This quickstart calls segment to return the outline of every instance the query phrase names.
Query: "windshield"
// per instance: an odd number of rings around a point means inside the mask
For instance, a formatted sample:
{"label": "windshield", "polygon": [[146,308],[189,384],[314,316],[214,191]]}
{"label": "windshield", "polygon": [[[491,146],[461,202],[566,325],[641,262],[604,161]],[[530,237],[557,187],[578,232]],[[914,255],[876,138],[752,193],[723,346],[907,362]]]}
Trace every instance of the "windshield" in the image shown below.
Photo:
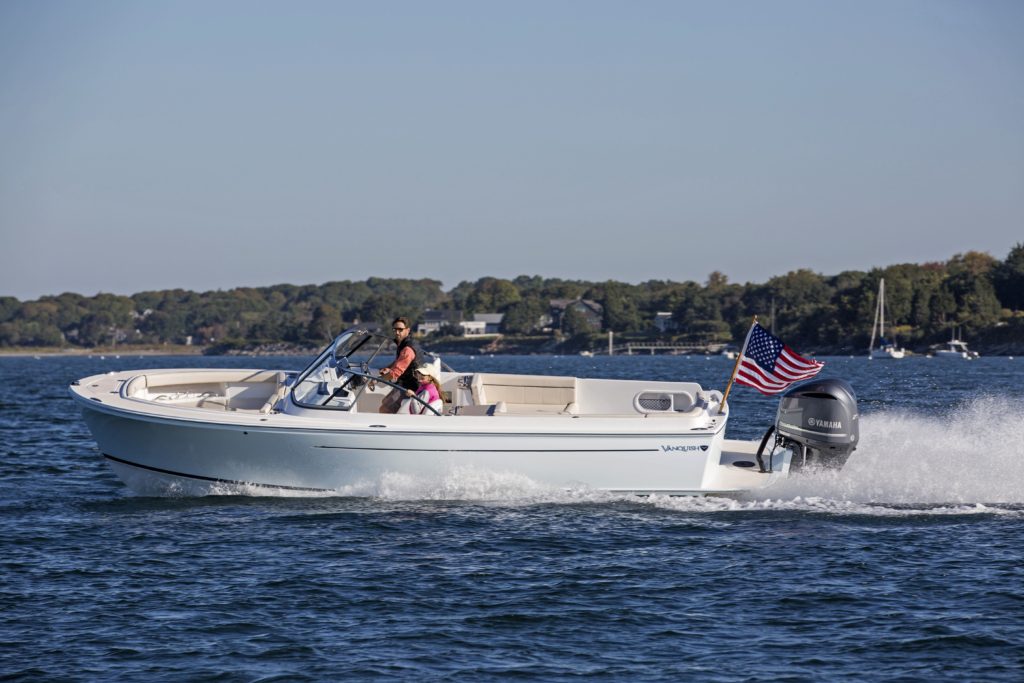
{"label": "windshield", "polygon": [[[390,342],[388,338],[365,329],[353,328],[344,332],[334,339],[299,376],[292,391],[293,400],[297,404],[308,407],[349,410],[364,386],[363,378],[368,372],[369,362]],[[357,354],[370,354],[361,364],[352,362],[351,357]]]}

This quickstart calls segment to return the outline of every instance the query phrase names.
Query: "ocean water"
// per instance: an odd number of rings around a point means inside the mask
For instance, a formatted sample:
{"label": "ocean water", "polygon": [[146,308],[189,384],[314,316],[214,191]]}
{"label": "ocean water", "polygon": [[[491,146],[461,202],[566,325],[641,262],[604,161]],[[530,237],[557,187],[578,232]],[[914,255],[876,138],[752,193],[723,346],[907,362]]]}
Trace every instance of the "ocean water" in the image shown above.
{"label": "ocean water", "polygon": [[[562,491],[503,473],[461,470],[437,480],[387,476],[368,497],[259,497],[149,498],[132,496],[103,462],[66,390],[72,379],[112,370],[210,365],[299,369],[303,358],[0,358],[0,680],[48,681],[601,680],[686,681],[1024,681],[1024,359],[991,358],[959,363],[916,358],[893,362],[828,357],[824,374],[849,379],[860,395],[861,445],[842,472],[790,480],[766,497],[713,498],[627,497],[586,490]],[[477,357],[446,357],[459,370],[561,373],[583,376],[694,380],[722,390],[732,365],[720,357]],[[733,391],[730,437],[757,438],[772,421],[777,401],[740,386]]]}

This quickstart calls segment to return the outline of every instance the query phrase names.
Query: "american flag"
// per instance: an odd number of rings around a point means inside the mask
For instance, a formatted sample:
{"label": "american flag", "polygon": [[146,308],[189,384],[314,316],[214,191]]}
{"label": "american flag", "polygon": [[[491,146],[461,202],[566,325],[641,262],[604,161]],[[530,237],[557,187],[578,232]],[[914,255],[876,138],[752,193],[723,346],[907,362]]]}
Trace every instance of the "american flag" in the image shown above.
{"label": "american flag", "polygon": [[739,384],[754,387],[764,394],[775,394],[784,390],[792,384],[815,376],[823,367],[824,363],[803,358],[777,338],[755,322],[749,334],[740,361],[735,381]]}

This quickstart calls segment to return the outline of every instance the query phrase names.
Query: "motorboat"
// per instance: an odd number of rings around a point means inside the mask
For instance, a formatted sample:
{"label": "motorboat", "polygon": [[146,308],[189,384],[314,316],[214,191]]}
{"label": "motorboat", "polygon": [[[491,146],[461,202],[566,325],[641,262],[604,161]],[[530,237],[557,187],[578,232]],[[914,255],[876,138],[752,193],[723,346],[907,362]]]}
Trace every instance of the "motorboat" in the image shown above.
{"label": "motorboat", "polygon": [[936,349],[933,354],[935,358],[951,360],[970,360],[978,358],[979,354],[975,351],[968,350],[966,342],[954,337],[946,343],[946,348],[942,349]]}
{"label": "motorboat", "polygon": [[382,480],[392,473],[414,477],[443,477],[460,468],[520,475],[545,486],[652,494],[725,494],[760,489],[810,467],[841,467],[858,444],[857,400],[850,385],[839,379],[817,380],[792,387],[781,399],[776,420],[758,441],[726,439],[730,409],[722,394],[693,382],[587,378],[457,371],[447,367],[439,373],[444,403],[442,411],[412,404],[418,410],[380,414],[381,401],[396,385],[378,376],[376,368],[392,340],[366,328],[354,328],[341,333],[301,372],[246,369],[170,369],[123,371],[85,377],[69,387],[104,458],[132,492],[144,495],[270,494],[297,495],[372,495]]}
{"label": "motorboat", "polygon": [[[888,359],[903,359],[906,355],[906,350],[885,339],[885,281],[882,277],[879,282],[879,291],[876,304],[875,316],[869,346],[869,359],[873,360]],[[876,331],[878,332],[879,346],[875,347]]]}

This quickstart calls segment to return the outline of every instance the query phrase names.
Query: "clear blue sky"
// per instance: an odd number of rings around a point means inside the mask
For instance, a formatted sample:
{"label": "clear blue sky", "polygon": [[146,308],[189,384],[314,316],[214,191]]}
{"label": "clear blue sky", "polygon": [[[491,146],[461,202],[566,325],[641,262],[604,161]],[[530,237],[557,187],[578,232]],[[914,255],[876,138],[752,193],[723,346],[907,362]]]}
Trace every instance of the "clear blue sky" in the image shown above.
{"label": "clear blue sky", "polygon": [[127,293],[178,287],[196,290],[381,277],[434,277],[450,288],[462,280],[523,274],[594,280],[703,280],[715,269],[737,282],[760,281],[802,267],[826,274],[898,263],[943,260],[966,250],[987,251],[1000,260],[1024,237],[1024,2],[983,0],[708,2],[138,2],[0,1],[0,294],[26,299],[66,291]]}

